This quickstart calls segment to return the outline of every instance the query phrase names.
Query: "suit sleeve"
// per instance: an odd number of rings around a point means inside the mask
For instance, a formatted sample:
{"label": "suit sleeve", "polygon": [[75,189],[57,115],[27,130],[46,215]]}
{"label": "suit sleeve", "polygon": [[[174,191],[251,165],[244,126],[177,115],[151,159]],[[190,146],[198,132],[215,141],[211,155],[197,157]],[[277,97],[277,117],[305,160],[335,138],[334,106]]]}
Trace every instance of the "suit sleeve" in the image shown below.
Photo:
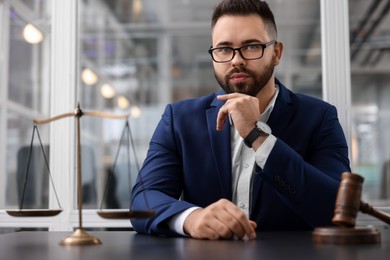
{"label": "suit sleeve", "polygon": [[179,200],[182,190],[182,161],[180,155],[181,154],[176,143],[173,126],[172,107],[168,105],[150,141],[148,153],[132,191],[130,209],[136,211],[153,210],[158,214],[154,217],[146,219],[131,219],[132,226],[137,232],[141,233],[165,235],[175,235],[169,228],[167,220],[176,214],[195,205]]}
{"label": "suit sleeve", "polygon": [[329,106],[324,115],[318,130],[314,136],[301,136],[300,132],[288,133],[293,138],[298,139],[310,138],[308,145],[307,152],[303,153],[298,153],[279,137],[263,169],[257,168],[257,173],[276,189],[279,196],[287,205],[292,210],[309,224],[313,228],[320,226],[325,226],[332,225],[331,220],[333,216],[336,197],[342,172],[350,171],[348,155],[348,149],[343,132],[338,120],[335,107]]}

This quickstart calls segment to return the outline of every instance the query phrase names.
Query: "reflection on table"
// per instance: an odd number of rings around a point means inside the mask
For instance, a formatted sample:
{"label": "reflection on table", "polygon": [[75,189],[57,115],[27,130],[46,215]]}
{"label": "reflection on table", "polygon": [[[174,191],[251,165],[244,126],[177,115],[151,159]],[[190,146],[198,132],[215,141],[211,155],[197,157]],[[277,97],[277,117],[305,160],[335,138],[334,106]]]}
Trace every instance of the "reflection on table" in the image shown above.
{"label": "reflection on table", "polygon": [[224,240],[212,241],[187,238],[176,238],[158,237],[139,234],[134,232],[118,231],[88,232],[102,241],[102,245],[86,246],[60,246],[59,241],[68,236],[71,232],[19,232],[0,235],[0,259],[90,259],[96,260],[101,259],[184,259],[269,259],[336,259],[344,260],[349,259],[363,259],[376,260],[389,259],[390,253],[390,227],[380,227],[382,241],[378,244],[354,245],[321,245],[312,243],[312,232],[259,232],[256,240],[250,241]]}

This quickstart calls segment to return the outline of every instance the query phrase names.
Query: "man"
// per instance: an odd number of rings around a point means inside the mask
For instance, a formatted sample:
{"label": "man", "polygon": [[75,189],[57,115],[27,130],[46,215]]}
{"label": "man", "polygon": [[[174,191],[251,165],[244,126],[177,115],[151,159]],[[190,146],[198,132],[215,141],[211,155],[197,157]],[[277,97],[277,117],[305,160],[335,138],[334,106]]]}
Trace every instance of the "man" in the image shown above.
{"label": "man", "polygon": [[215,8],[212,19],[212,46],[209,51],[213,60],[215,76],[223,91],[199,98],[168,105],[152,137],[148,153],[132,193],[131,210],[147,210],[149,206],[157,215],[147,219],[131,219],[136,232],[160,235],[184,235],[199,239],[255,238],[258,230],[309,230],[319,226],[331,225],[336,196],[342,172],[349,171],[348,149],[335,107],[320,100],[289,91],[274,75],[274,67],[279,64],[283,49],[282,43],[277,41],[277,30],[272,12],[264,1],[257,0],[224,0]]}

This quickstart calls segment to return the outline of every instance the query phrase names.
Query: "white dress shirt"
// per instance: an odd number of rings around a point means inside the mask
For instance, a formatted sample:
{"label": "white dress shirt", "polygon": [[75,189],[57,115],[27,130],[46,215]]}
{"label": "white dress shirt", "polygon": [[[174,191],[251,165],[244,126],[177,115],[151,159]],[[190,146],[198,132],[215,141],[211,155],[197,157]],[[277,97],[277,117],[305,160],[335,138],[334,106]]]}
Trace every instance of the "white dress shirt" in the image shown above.
{"label": "white dress shirt", "polygon": [[[246,215],[249,219],[251,206],[252,182],[252,178],[254,166],[254,162],[263,169],[267,159],[277,140],[275,136],[271,134],[265,139],[264,143],[260,146],[256,152],[251,148],[244,145],[243,139],[238,133],[233,124],[231,124],[231,140],[232,162],[232,187],[233,195],[232,202],[236,204]],[[177,233],[182,235],[186,235],[183,229],[184,222],[188,215],[190,214],[199,207],[192,207],[174,216],[169,223],[170,228]],[[275,102],[279,92],[279,88],[277,85],[275,89],[275,94],[263,113],[261,115],[259,121],[267,122],[275,104]]]}

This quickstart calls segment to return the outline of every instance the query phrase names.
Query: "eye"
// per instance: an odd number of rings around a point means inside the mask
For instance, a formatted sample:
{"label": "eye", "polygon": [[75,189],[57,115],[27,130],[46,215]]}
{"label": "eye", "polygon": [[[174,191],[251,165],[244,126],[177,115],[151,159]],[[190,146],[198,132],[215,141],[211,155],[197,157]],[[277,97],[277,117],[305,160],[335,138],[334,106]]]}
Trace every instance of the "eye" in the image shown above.
{"label": "eye", "polygon": [[257,51],[261,50],[262,46],[261,48],[261,45],[256,44],[254,45],[250,45],[244,46],[242,47],[243,51]]}
{"label": "eye", "polygon": [[231,53],[232,49],[228,47],[222,47],[214,49],[214,53],[215,52],[222,54]]}

